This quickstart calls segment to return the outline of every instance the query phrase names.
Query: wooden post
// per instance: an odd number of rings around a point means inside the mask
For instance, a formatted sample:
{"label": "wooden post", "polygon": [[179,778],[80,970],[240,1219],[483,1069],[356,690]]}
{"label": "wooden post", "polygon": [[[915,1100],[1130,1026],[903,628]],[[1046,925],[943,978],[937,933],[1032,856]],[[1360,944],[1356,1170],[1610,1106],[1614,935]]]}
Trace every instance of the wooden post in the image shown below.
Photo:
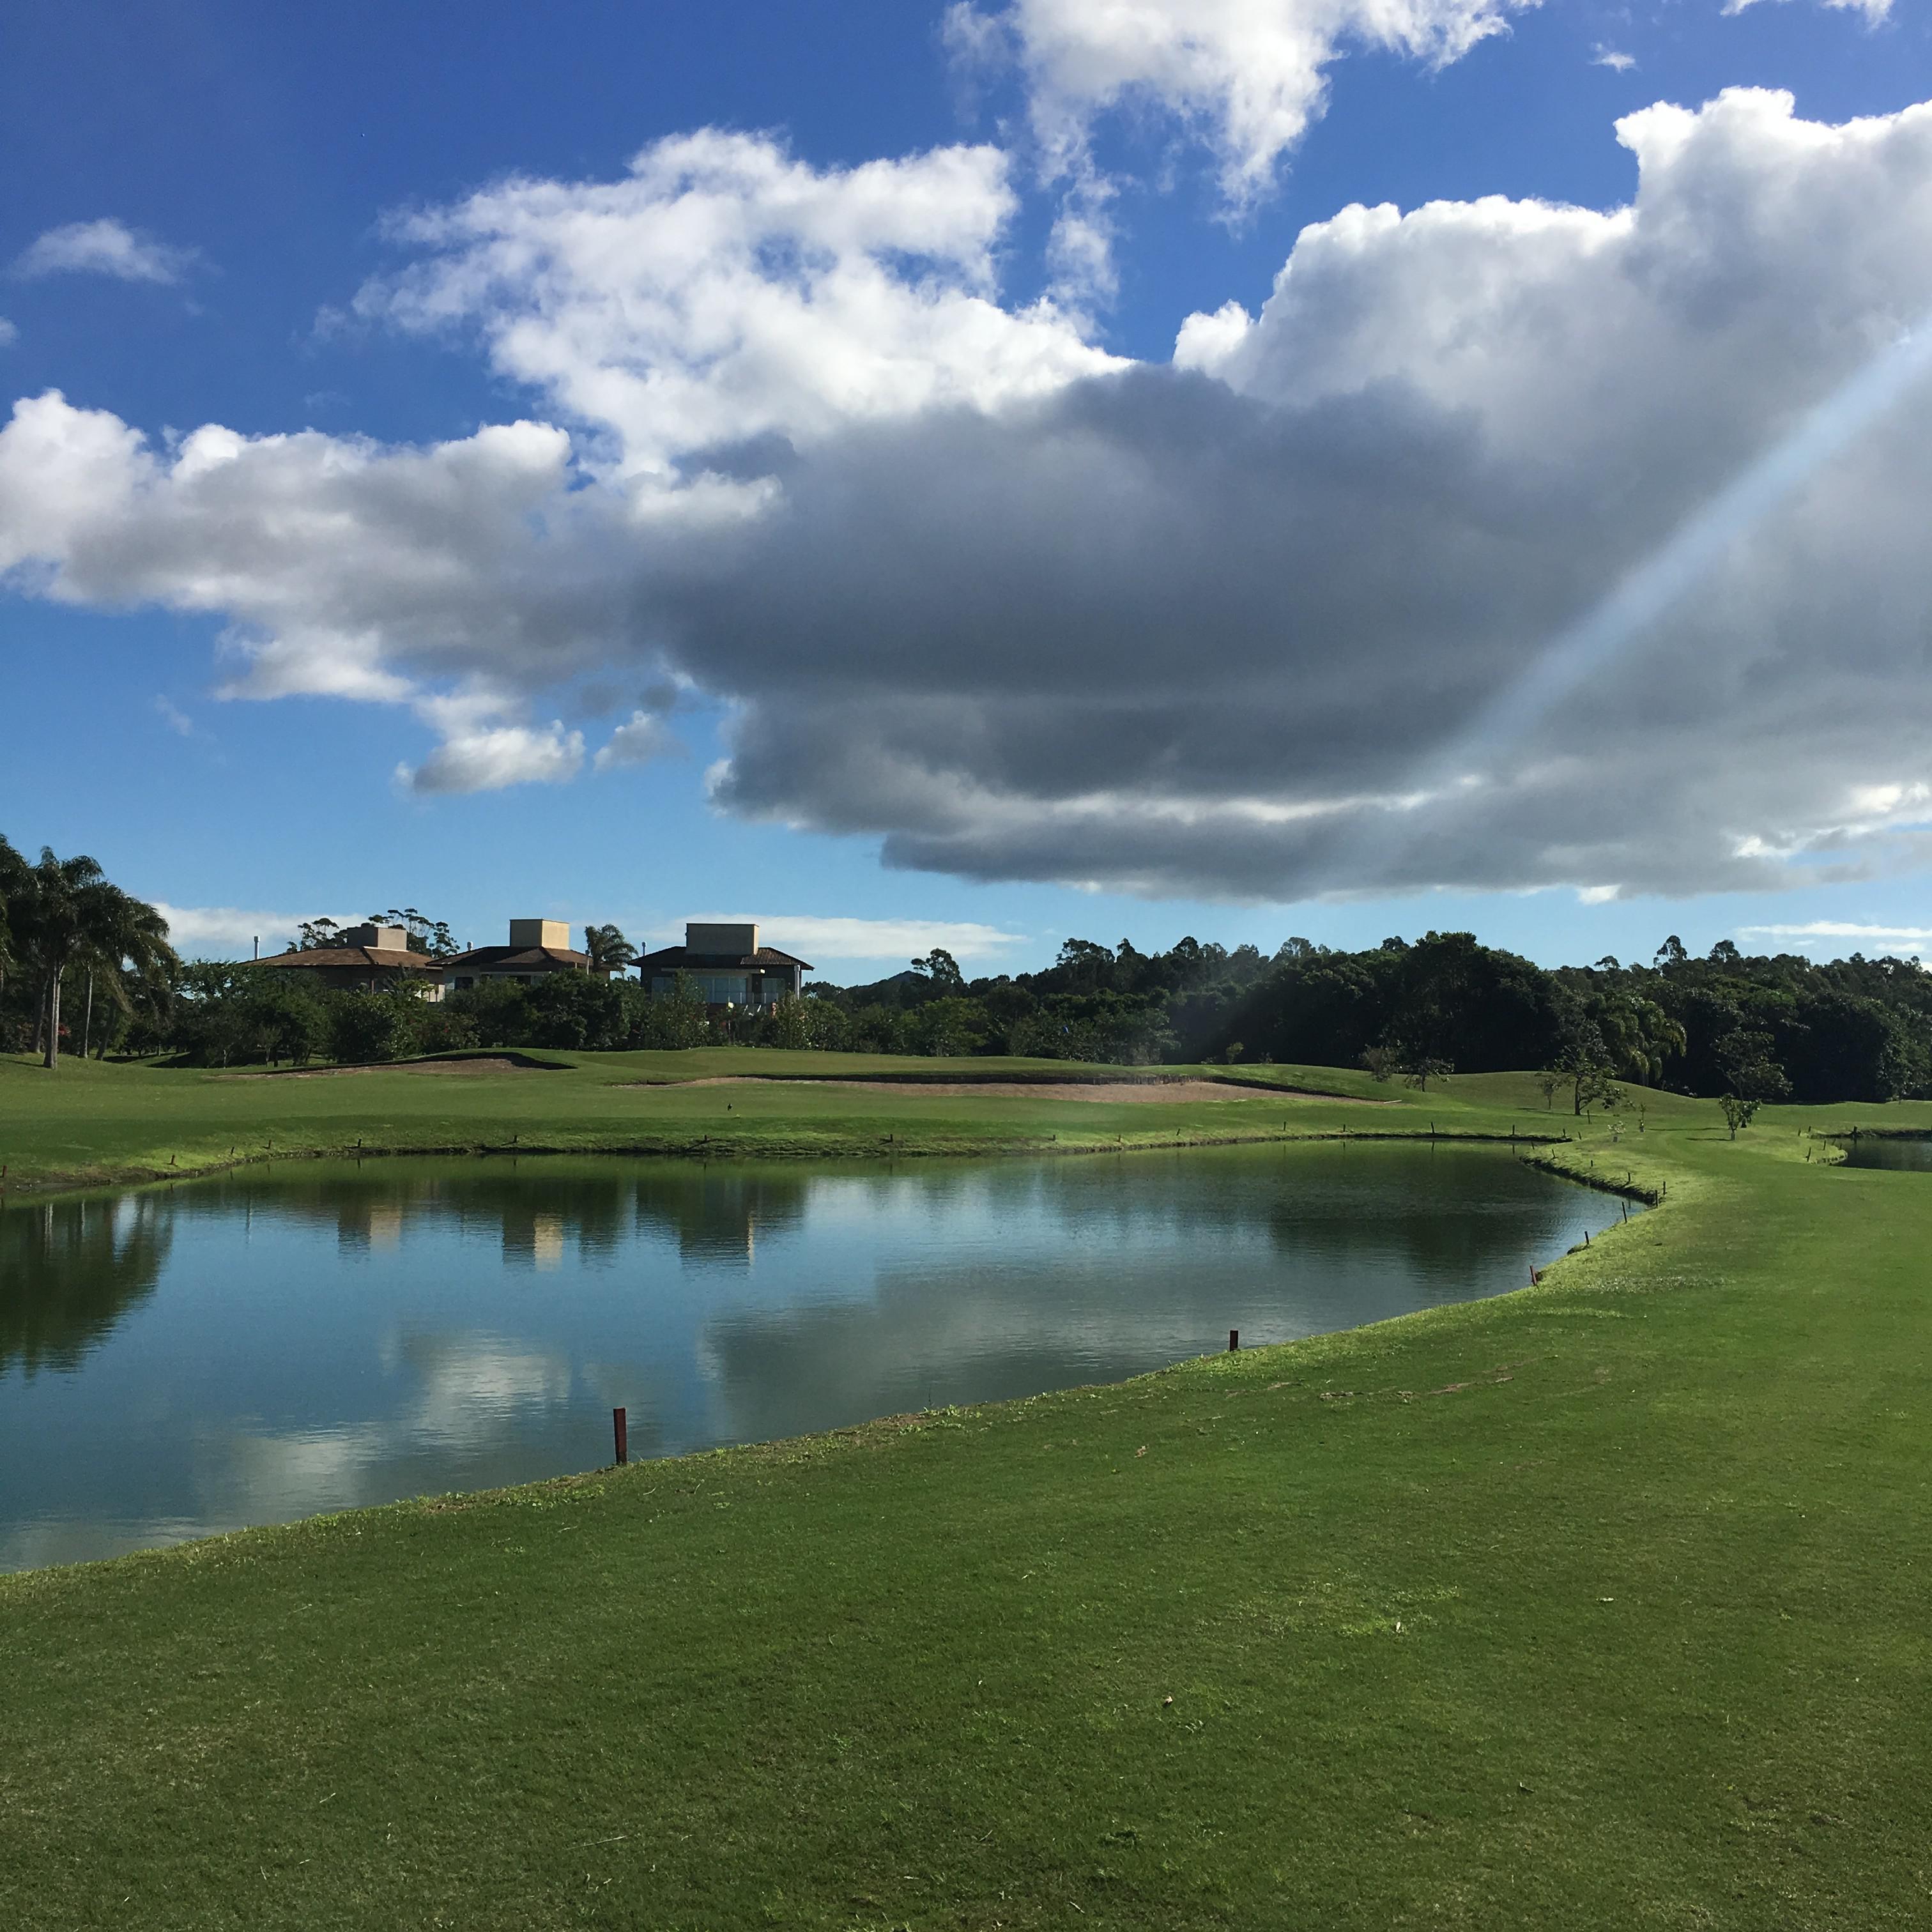
{"label": "wooden post", "polygon": [[1239,1352],[1240,1347],[1239,1330],[1236,1329],[1231,1329],[1229,1332],[1228,1349],[1230,1352]]}
{"label": "wooden post", "polygon": [[628,1462],[627,1411],[624,1407],[615,1407],[612,1411],[614,1445],[614,1460],[616,1465],[623,1466]]}

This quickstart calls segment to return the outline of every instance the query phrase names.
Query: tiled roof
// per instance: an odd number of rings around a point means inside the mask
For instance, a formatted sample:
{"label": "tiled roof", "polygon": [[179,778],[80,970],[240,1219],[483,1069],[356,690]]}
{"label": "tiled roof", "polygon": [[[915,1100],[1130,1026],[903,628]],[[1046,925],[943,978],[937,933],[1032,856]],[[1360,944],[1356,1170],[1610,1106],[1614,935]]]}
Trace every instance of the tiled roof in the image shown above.
{"label": "tiled roof", "polygon": [[638,964],[664,971],[683,968],[694,970],[754,968],[767,965],[795,966],[806,970],[816,970],[808,962],[770,946],[760,946],[754,952],[740,956],[694,952],[683,946],[666,948],[644,955]]}
{"label": "tiled roof", "polygon": [[422,954],[394,949],[346,946],[287,951],[248,963],[278,968],[396,970],[430,972],[440,970],[442,963]]}
{"label": "tiled roof", "polygon": [[544,947],[514,948],[505,945],[474,948],[437,962],[444,972],[458,971],[529,972],[560,968],[585,969],[590,964],[586,954],[568,949]]}

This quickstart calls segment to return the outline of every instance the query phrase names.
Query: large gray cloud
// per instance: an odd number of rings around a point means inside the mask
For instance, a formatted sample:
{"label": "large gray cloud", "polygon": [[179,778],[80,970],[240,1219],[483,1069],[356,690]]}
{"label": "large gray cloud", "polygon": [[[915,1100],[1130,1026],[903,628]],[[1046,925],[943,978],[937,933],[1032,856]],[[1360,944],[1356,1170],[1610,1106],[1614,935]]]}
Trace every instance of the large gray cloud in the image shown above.
{"label": "large gray cloud", "polygon": [[[1786,96],[1738,92],[1694,112],[1658,106],[1620,124],[1641,177],[1633,204],[1608,214],[1504,200],[1345,212],[1304,232],[1264,311],[1191,318],[1168,366],[1110,363],[1051,309],[1000,310],[987,266],[1010,198],[986,151],[820,177],[742,138],[651,152],[618,188],[516,183],[416,226],[433,254],[363,304],[412,326],[477,329],[499,368],[536,386],[575,434],[525,423],[427,452],[205,430],[164,458],[111,419],[43,398],[0,434],[0,556],[52,595],[224,610],[241,626],[248,692],[311,689],[415,704],[448,739],[418,781],[448,785],[567,777],[584,748],[530,710],[574,677],[672,674],[729,706],[733,755],[712,783],[724,809],[883,838],[887,862],[960,874],[1263,898],[1436,885],[1676,892],[1778,884],[1918,862],[1932,801],[1931,566],[1921,528],[1932,464],[1932,396],[1910,383],[1754,520],[1708,529],[1707,507],[1932,312],[1932,106],[1832,129],[1796,120]],[[1537,707],[1508,703],[1554,641],[1686,528],[1702,532],[1702,566],[1668,609]],[[928,202],[937,239],[908,260]]]}

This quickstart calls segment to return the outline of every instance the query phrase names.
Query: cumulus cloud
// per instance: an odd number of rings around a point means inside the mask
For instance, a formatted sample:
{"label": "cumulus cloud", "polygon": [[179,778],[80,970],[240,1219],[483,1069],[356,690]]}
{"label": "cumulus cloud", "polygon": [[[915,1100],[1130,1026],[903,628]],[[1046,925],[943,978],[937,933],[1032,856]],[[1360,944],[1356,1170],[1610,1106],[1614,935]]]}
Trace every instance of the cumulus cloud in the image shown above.
{"label": "cumulus cloud", "polygon": [[1304,230],[1258,314],[1231,304],[1185,322],[1169,365],[1111,362],[1057,313],[1003,309],[992,274],[1006,219],[998,169],[975,151],[820,175],[745,136],[650,152],[621,184],[518,183],[413,223],[424,259],[368,295],[370,314],[479,333],[497,368],[536,388],[567,427],[525,421],[423,450],[206,428],[158,449],[118,419],[50,394],[20,403],[0,437],[0,568],[42,594],[94,604],[154,602],[227,616],[239,695],[314,692],[411,704],[447,741],[409,777],[424,789],[565,778],[585,762],[580,734],[541,722],[574,685],[666,675],[722,704],[730,754],[710,780],[719,809],[881,839],[889,864],[1162,894],[1276,899],[1438,886],[1680,892],[1854,877],[1932,851],[1932,700],[1923,634],[1932,571],[1918,512],[1932,484],[1932,384],[1921,381],[1714,530],[1676,592],[1567,685],[1525,680],[1714,505],[1932,311],[1932,106],[1833,128],[1798,120],[1786,95],[1737,90],[1696,111],[1659,104],[1618,124],[1640,172],[1633,203],[1604,212],[1505,199],[1343,211]]}
{"label": "cumulus cloud", "polygon": [[412,266],[362,290],[357,312],[415,332],[475,331],[498,373],[536,388],[573,421],[597,428],[616,468],[631,478],[737,478],[776,442],[806,448],[852,424],[955,405],[991,408],[1112,366],[1051,304],[1010,311],[998,304],[994,246],[1017,208],[1005,156],[992,147],[958,147],[844,170],[813,170],[766,137],[706,130],[654,143],[614,183],[514,180],[393,224],[394,236],[422,252]]}
{"label": "cumulus cloud", "polygon": [[38,237],[15,260],[10,272],[24,280],[64,274],[92,274],[128,281],[170,284],[180,281],[196,260],[196,250],[170,246],[112,218],[70,224],[50,230]]}
{"label": "cumulus cloud", "polygon": [[398,766],[398,780],[418,794],[465,793],[502,788],[520,783],[562,783],[576,776],[584,764],[584,741],[581,731],[566,730],[560,721],[540,729],[512,724],[465,727],[454,730],[419,767]]}
{"label": "cumulus cloud", "polygon": [[660,718],[646,710],[635,710],[628,721],[616,729],[610,740],[598,750],[594,760],[595,767],[600,771],[616,767],[640,766],[664,758],[686,755],[686,748]]}
{"label": "cumulus cloud", "polygon": [[1439,66],[1460,58],[1480,40],[1505,29],[1508,14],[1537,0],[1016,0],[982,10],[962,0],[947,10],[944,37],[956,56],[982,68],[1004,55],[1019,64],[1028,89],[1030,118],[1051,175],[1084,172],[1095,121],[1120,108],[1152,108],[1172,116],[1205,142],[1216,157],[1223,192],[1235,203],[1247,202],[1270,184],[1280,158],[1298,142],[1325,104],[1327,69],[1351,44],[1384,50]]}
{"label": "cumulus cloud", "polygon": [[1633,70],[1637,65],[1634,56],[1599,43],[1594,50],[1591,64],[1605,68],[1620,74]]}

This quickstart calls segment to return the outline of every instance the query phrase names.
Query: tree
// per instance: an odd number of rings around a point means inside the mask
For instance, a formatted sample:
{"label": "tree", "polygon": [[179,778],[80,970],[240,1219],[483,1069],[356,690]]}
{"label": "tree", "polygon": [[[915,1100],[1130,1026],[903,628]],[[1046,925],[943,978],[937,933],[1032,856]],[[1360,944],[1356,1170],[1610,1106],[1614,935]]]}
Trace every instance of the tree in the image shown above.
{"label": "tree", "polygon": [[1372,1045],[1364,1050],[1360,1056],[1360,1064],[1378,1083],[1386,1083],[1399,1068],[1402,1056],[1395,1047],[1384,1041]]}
{"label": "tree", "polygon": [[1783,1100],[1790,1093],[1790,1083],[1782,1066],[1772,1057],[1775,1042],[1769,1033],[1740,1026],[1730,1033],[1717,1046],[1716,1058],[1726,1096],[1756,1102]]}
{"label": "tree", "polygon": [[111,962],[117,978],[130,946],[152,960],[172,957],[158,914],[111,885],[96,860],[82,854],[61,860],[44,847],[39,862],[17,878],[9,904],[9,925],[40,986],[39,1022],[45,1066],[58,1072],[64,975],[76,964]]}
{"label": "tree", "polygon": [[1720,1097],[1720,1106],[1728,1128],[1730,1138],[1734,1142],[1739,1130],[1749,1125],[1762,1103],[1757,1099],[1727,1094]]}
{"label": "tree", "polygon": [[1426,1092],[1430,1078],[1444,1079],[1454,1072],[1454,1062],[1431,1054],[1405,1055],[1402,1070],[1407,1084],[1414,1089]]}
{"label": "tree", "polygon": [[405,930],[406,949],[439,959],[452,957],[460,950],[454,940],[446,922],[432,920],[415,908],[392,908],[386,914],[370,914],[368,922],[374,925],[401,926]]}
{"label": "tree", "polygon": [[928,982],[935,992],[944,994],[962,992],[966,986],[963,974],[953,955],[943,949],[935,948],[928,955],[910,961],[911,971]]}
{"label": "tree", "polygon": [[711,1030],[706,1006],[689,974],[680,972],[676,974],[669,994],[651,998],[639,1012],[632,1036],[638,1047],[676,1050],[700,1047],[710,1043]]}
{"label": "tree", "polygon": [[614,924],[585,926],[585,951],[592,973],[620,971],[634,963],[639,957],[637,949]]}
{"label": "tree", "polygon": [[84,1058],[88,1052],[93,1034],[93,1009],[97,986],[101,986],[122,1016],[134,1012],[134,987],[152,988],[163,982],[180,962],[169,942],[167,923],[155,908],[105,882],[86,897],[82,932],[76,950],[76,964],[87,970],[87,991],[80,1048]]}
{"label": "tree", "polygon": [[340,944],[340,928],[334,920],[325,916],[301,923],[296,938],[287,950],[293,951],[314,951],[334,948]]}
{"label": "tree", "polygon": [[1624,1097],[1609,1067],[1599,1066],[1582,1071],[1575,1078],[1574,1089],[1576,1115],[1587,1120],[1598,1106],[1610,1110],[1620,1106]]}
{"label": "tree", "polygon": [[1573,1112],[1576,1118],[1586,1118],[1592,1108],[1602,1104],[1616,1105],[1619,1097],[1614,1084],[1616,1070],[1610,1059],[1601,1036],[1594,1022],[1584,1019],[1572,1025],[1564,1050],[1537,1078],[1547,1101],[1552,1099],[1554,1092],[1567,1085],[1573,1093]]}
{"label": "tree", "polygon": [[423,1004],[412,988],[398,987],[392,991],[377,993],[340,992],[330,996],[328,1002],[332,1053],[338,1062],[352,1064],[390,1061],[412,1057],[419,1050]]}

